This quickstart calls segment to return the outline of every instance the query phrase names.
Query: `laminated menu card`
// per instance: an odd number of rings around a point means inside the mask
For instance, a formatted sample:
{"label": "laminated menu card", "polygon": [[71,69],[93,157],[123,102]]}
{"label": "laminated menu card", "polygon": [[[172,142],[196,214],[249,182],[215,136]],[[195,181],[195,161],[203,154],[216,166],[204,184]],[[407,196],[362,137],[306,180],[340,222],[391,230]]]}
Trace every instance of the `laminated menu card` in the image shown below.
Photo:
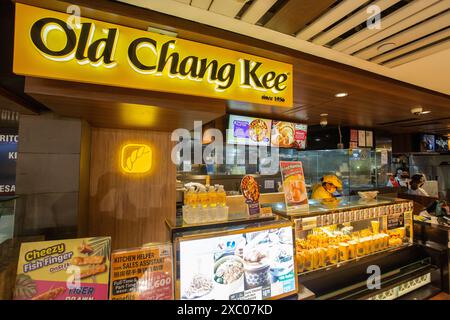
{"label": "laminated menu card", "polygon": [[283,189],[285,198],[286,206],[286,211],[299,211],[307,209],[309,207],[306,187],[302,162],[298,161],[280,161],[280,165],[281,175],[283,183]]}
{"label": "laminated menu card", "polygon": [[260,214],[261,209],[259,200],[260,196],[259,186],[256,180],[251,175],[245,175],[241,181],[241,190],[248,208],[248,214],[251,216]]}

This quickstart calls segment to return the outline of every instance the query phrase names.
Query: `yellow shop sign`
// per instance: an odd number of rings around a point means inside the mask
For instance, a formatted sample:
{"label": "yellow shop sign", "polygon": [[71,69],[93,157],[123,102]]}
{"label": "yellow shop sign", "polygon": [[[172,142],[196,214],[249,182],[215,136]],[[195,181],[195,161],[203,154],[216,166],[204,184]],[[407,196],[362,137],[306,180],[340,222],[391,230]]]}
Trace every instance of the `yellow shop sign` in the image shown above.
{"label": "yellow shop sign", "polygon": [[74,23],[75,19],[66,14],[16,3],[14,58],[14,72],[23,75],[115,86],[202,96],[281,106],[292,107],[293,95],[292,65],[238,52],[180,39],[85,18],[81,18],[79,23]]}

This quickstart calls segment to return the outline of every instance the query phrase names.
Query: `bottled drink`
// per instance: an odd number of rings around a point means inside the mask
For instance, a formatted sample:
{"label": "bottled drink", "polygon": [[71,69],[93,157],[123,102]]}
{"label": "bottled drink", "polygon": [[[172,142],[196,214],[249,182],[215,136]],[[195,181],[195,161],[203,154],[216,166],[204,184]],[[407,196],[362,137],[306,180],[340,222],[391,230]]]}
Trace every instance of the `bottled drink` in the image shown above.
{"label": "bottled drink", "polygon": [[218,205],[223,207],[226,206],[226,193],[224,189],[223,185],[219,185],[217,192],[216,191],[217,203]]}
{"label": "bottled drink", "polygon": [[217,194],[215,189],[214,186],[210,186],[208,192],[208,202],[209,206],[214,208],[215,207],[217,206]]}
{"label": "bottled drink", "polygon": [[197,195],[198,196],[198,200],[197,203],[199,203],[202,208],[207,208],[208,206],[209,199],[208,194],[205,187],[201,186]]}

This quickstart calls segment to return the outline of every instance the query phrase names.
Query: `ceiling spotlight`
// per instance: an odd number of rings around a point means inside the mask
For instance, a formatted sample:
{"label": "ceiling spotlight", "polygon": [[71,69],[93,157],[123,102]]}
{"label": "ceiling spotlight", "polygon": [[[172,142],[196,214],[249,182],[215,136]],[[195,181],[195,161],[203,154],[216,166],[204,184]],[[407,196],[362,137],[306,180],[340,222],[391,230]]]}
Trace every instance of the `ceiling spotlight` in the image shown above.
{"label": "ceiling spotlight", "polygon": [[420,106],[416,107],[415,107],[411,109],[411,113],[417,116],[425,114],[428,114],[432,112],[429,110],[423,111],[423,108]]}
{"label": "ceiling spotlight", "polygon": [[335,97],[340,98],[348,96],[348,93],[344,92],[339,93],[335,94]]}
{"label": "ceiling spotlight", "polygon": [[328,122],[327,118],[328,114],[324,113],[322,114],[320,114],[321,119],[320,120],[320,125],[323,127],[327,126]]}

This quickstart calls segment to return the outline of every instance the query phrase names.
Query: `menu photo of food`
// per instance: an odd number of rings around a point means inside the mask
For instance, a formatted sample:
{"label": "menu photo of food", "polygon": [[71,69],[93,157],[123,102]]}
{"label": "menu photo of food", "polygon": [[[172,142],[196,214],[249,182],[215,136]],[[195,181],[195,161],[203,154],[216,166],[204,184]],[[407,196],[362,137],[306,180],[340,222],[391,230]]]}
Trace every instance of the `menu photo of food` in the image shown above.
{"label": "menu photo of food", "polygon": [[271,126],[272,122],[271,120],[241,116],[234,115],[230,115],[229,122],[229,126],[227,134],[227,143],[230,144],[258,145],[263,145],[267,146],[270,145]]}
{"label": "menu photo of food", "polygon": [[22,243],[20,250],[14,296],[15,300],[108,300],[111,237],[96,237],[94,238],[87,238],[63,240]]}
{"label": "menu photo of food", "polygon": [[260,195],[259,186],[257,182],[253,176],[245,175],[241,181],[241,185],[240,187],[246,203],[247,205],[249,215],[255,215],[260,213],[260,205],[259,201]]}
{"label": "menu photo of food", "polygon": [[180,283],[181,299],[259,300],[271,298],[285,294],[295,290],[296,286],[292,231],[291,226],[277,229],[258,231],[247,233],[204,239],[180,242]]}
{"label": "menu photo of food", "polygon": [[280,161],[280,169],[283,183],[283,187],[285,198],[287,210],[303,209],[308,207],[308,200],[307,193],[302,164],[302,162],[296,161]]}
{"label": "menu photo of food", "polygon": [[272,123],[271,142],[271,146],[276,147],[284,148],[288,148],[305,149],[306,147],[307,129],[307,125],[281,121],[273,121]]}

